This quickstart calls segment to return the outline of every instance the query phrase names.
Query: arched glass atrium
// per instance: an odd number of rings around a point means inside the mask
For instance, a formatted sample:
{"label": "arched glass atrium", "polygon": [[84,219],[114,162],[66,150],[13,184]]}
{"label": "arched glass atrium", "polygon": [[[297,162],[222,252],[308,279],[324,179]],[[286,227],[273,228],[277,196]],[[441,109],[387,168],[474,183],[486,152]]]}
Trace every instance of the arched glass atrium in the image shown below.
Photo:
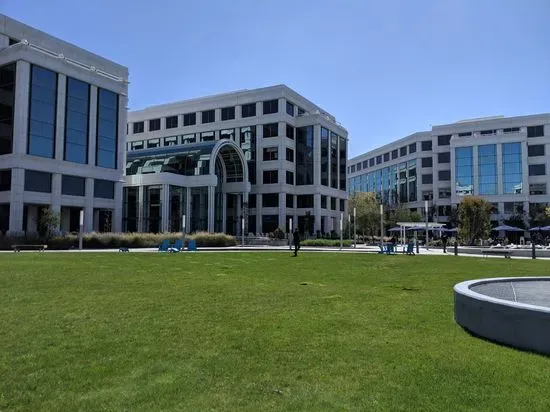
{"label": "arched glass atrium", "polygon": [[240,234],[242,216],[247,223],[247,208],[250,185],[248,181],[248,168],[243,152],[235,142],[224,139],[180,146],[173,146],[132,151],[127,153],[126,174],[124,189],[124,212],[123,229],[128,232],[180,232],[184,227],[186,232],[204,231],[215,232],[223,232],[236,235]]}

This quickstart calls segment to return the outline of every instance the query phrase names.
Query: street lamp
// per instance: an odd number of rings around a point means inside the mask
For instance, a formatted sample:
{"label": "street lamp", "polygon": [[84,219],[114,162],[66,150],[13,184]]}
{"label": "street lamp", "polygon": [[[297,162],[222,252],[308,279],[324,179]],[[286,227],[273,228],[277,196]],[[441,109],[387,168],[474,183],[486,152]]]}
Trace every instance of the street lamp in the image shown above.
{"label": "street lamp", "polygon": [[353,214],[354,220],[353,218],[354,228],[354,248],[356,248],[356,209],[354,206],[353,210]]}
{"label": "street lamp", "polygon": [[429,222],[428,209],[428,200],[425,200],[425,212],[426,230],[426,249],[428,249],[429,231],[428,224],[429,226],[428,220]]}
{"label": "street lamp", "polygon": [[380,244],[384,243],[383,242],[383,204],[380,204],[380,227],[381,225],[380,232]]}
{"label": "street lamp", "polygon": [[341,213],[340,220],[340,249],[342,249],[343,245],[343,213]]}
{"label": "street lamp", "polygon": [[292,246],[293,232],[292,224],[293,224],[292,218],[289,218],[289,249],[292,250]]}
{"label": "street lamp", "polygon": [[83,248],[83,237],[84,217],[84,210],[80,210],[79,217],[79,250],[82,250]]}

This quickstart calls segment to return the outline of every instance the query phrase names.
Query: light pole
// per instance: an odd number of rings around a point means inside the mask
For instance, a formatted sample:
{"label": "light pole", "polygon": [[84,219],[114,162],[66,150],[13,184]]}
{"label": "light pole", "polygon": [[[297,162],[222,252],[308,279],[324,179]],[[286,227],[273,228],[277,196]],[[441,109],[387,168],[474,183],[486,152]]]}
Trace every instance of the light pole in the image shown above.
{"label": "light pole", "polygon": [[289,249],[292,250],[292,245],[293,233],[292,229],[293,230],[292,226],[293,222],[292,223],[292,218],[289,218]]}
{"label": "light pole", "polygon": [[181,226],[182,230],[182,239],[184,247],[185,247],[185,243],[186,227],[186,218],[185,214],[182,214],[182,222]]}
{"label": "light pole", "polygon": [[353,210],[353,214],[354,220],[353,219],[354,227],[354,248],[356,248],[356,209],[354,206]]}
{"label": "light pole", "polygon": [[425,212],[426,230],[426,249],[428,249],[429,231],[428,224],[429,226],[428,220],[429,222],[428,209],[428,200],[425,200]]}
{"label": "light pole", "polygon": [[340,220],[340,249],[342,249],[343,245],[343,213],[341,213]]}
{"label": "light pole", "polygon": [[383,204],[380,204],[380,227],[381,225],[380,232],[380,243],[382,246],[383,240]]}
{"label": "light pole", "polygon": [[84,217],[84,210],[80,210],[79,217],[79,250],[82,250],[83,248],[83,237]]}
{"label": "light pole", "polygon": [[351,215],[352,214],[348,213],[348,239],[351,239]]}
{"label": "light pole", "polygon": [[242,217],[241,218],[241,241],[243,248],[244,246],[244,240],[245,224],[245,220],[244,216]]}

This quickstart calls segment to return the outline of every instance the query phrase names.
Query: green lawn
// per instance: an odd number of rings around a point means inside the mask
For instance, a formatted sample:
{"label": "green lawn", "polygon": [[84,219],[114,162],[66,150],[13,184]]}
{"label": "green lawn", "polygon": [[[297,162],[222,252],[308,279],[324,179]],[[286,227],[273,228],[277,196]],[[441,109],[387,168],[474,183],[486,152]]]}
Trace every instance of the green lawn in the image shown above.
{"label": "green lawn", "polygon": [[287,253],[205,253],[168,255],[137,253],[78,254],[74,253],[0,254],[0,410],[61,411],[92,410],[180,410],[297,411],[350,410],[433,411],[479,410],[550,411],[550,358],[510,349],[470,336],[453,322],[453,285],[459,281],[483,277],[550,274],[550,264],[544,261],[352,254],[302,253],[295,259]]}

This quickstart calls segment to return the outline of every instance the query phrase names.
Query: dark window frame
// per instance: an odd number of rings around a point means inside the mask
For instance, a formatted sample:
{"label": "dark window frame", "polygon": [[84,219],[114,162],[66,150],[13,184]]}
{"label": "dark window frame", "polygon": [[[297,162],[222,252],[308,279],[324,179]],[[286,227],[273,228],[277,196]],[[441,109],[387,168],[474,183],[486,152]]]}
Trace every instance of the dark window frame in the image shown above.
{"label": "dark window frame", "polygon": [[155,118],[157,119],[150,119],[148,122],[149,131],[157,131],[161,130],[161,119],[159,118]]}
{"label": "dark window frame", "polygon": [[264,101],[262,103],[263,115],[275,114],[279,112],[278,107],[278,99],[274,99],[270,100]]}
{"label": "dark window frame", "polygon": [[228,107],[221,108],[221,121],[235,120],[235,106],[230,106]]}
{"label": "dark window frame", "polygon": [[241,118],[245,118],[254,117],[256,116],[256,103],[254,102],[254,103],[241,104]]}
{"label": "dark window frame", "polygon": [[201,111],[201,124],[215,123],[215,109],[209,109],[207,110]]}
{"label": "dark window frame", "polygon": [[[266,124],[263,124],[262,131],[263,129],[263,138],[267,138],[278,137],[279,133],[279,124],[277,123],[270,123]],[[272,134],[273,130],[277,130],[275,134]],[[266,134],[270,134],[267,137]],[[265,132],[268,131],[268,133]]]}
{"label": "dark window frame", "polygon": [[187,113],[183,114],[183,126],[192,126],[197,124],[196,121],[196,112],[189,112],[191,113]]}
{"label": "dark window frame", "polygon": [[[177,115],[175,116],[169,116],[165,118],[166,129],[170,129],[177,128],[179,124],[178,116]],[[175,123],[174,121],[175,119]]]}

